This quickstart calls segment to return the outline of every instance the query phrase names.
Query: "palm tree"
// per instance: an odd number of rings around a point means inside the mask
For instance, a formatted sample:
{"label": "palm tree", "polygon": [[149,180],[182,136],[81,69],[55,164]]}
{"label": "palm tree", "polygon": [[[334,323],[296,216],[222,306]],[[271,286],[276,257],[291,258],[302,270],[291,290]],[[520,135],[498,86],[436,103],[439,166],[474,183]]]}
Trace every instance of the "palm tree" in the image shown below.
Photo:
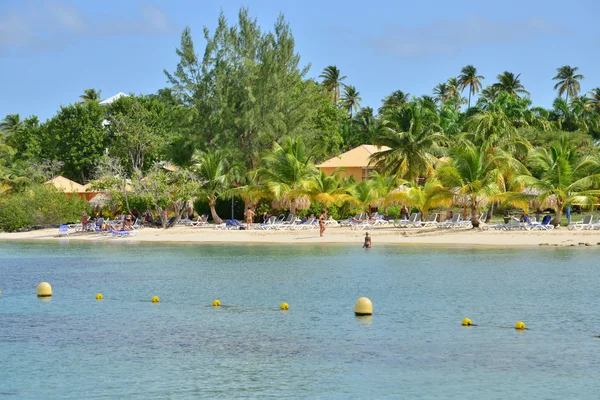
{"label": "palm tree", "polygon": [[226,153],[220,150],[207,150],[207,151],[195,153],[193,157],[193,168],[201,185],[198,195],[199,198],[207,201],[210,209],[213,221],[218,224],[222,223],[222,219],[218,215],[215,208],[217,199],[225,195],[231,188],[232,183],[241,176],[242,168],[239,164],[230,162]]}
{"label": "palm tree", "polygon": [[405,190],[398,190],[392,194],[391,199],[418,209],[422,216],[426,216],[432,208],[440,206],[448,207],[451,205],[454,193],[443,187],[440,182],[435,179],[428,179],[424,185],[412,184]]}
{"label": "palm tree", "polygon": [[499,86],[495,85],[490,85],[492,86],[486,86],[481,92],[481,94],[478,99],[478,106],[482,106],[490,103],[494,103],[496,100],[500,91],[500,90]]}
{"label": "palm tree", "polygon": [[362,181],[352,186],[351,191],[351,202],[360,208],[360,209],[368,214],[370,206],[378,205],[380,201],[379,195],[375,187],[374,182],[370,180],[365,180],[367,181]]}
{"label": "palm tree", "polygon": [[388,208],[395,200],[395,194],[400,186],[405,184],[408,182],[397,177],[398,176],[381,174],[374,170],[369,176],[369,180],[372,184],[372,187],[378,197],[379,200],[384,209],[384,213],[387,217]]}
{"label": "palm tree", "polygon": [[84,89],[84,94],[79,96],[82,100],[84,103],[90,101],[99,101],[100,99],[101,94],[101,90],[97,91],[95,90],[97,89]]}
{"label": "palm tree", "polygon": [[350,116],[352,119],[353,111],[360,109],[360,103],[362,100],[359,93],[354,86],[350,85],[345,87],[343,96],[342,97],[342,104],[345,109],[350,113]]}
{"label": "palm tree", "polygon": [[439,102],[443,104],[450,100],[452,98],[451,95],[451,91],[450,86],[446,83],[439,83],[441,84],[436,85],[434,89],[433,90],[434,99]]}
{"label": "palm tree", "polygon": [[348,190],[344,185],[341,174],[336,170],[329,176],[323,171],[309,178],[306,185],[306,193],[312,201],[320,202],[325,208],[333,204],[338,205],[346,201],[351,200]]}
{"label": "palm tree", "polygon": [[379,109],[379,113],[382,114],[389,110],[399,107],[403,106],[409,101],[410,97],[410,93],[405,93],[401,90],[396,90],[391,94],[387,96],[383,99],[383,103],[381,108]]}
{"label": "palm tree", "polygon": [[494,88],[499,91],[503,91],[513,96],[519,96],[520,94],[531,95],[527,90],[525,90],[519,78],[521,74],[514,75],[514,73],[507,71],[497,76],[498,82],[493,85]]}
{"label": "palm tree", "polygon": [[600,187],[600,173],[588,169],[590,165],[586,160],[579,161],[575,147],[568,144],[568,137],[562,134],[558,141],[553,142],[548,149],[540,148],[532,151],[530,155],[530,163],[533,169],[539,173],[537,177],[527,174],[517,176],[516,181],[532,189],[535,194],[516,194],[506,199],[515,206],[534,199],[540,202],[541,207],[554,209],[556,214],[552,224],[557,227],[561,221],[563,209],[566,205],[573,204],[591,207],[595,204],[600,193],[596,188]]}
{"label": "palm tree", "polygon": [[0,123],[0,131],[5,133],[6,137],[12,135],[16,133],[23,128],[23,122],[20,118],[20,114],[8,114]]}
{"label": "palm tree", "polygon": [[342,82],[347,76],[342,76],[338,68],[334,65],[330,65],[325,68],[322,73],[319,77],[323,79],[322,83],[326,90],[332,94],[334,103],[337,103],[338,99],[340,98],[341,86],[345,86]]}
{"label": "palm tree", "polygon": [[458,83],[462,92],[469,86],[468,109],[470,107],[471,96],[479,92],[482,86],[481,81],[485,78],[482,76],[477,74],[476,68],[472,65],[468,65],[462,68],[461,73],[458,78]]}
{"label": "palm tree", "polygon": [[592,107],[596,112],[600,113],[600,87],[596,88],[595,88],[590,91],[591,98],[590,103]]}
{"label": "palm tree", "polygon": [[442,185],[448,188],[456,195],[464,199],[464,204],[470,208],[472,218],[471,221],[474,228],[479,226],[477,214],[486,201],[496,200],[500,190],[498,183],[499,165],[508,159],[499,157],[492,153],[484,146],[476,146],[465,141],[460,146],[454,148],[451,153],[451,161],[444,163],[437,168],[436,175]]}
{"label": "palm tree", "polygon": [[301,137],[294,138],[284,137],[281,145],[274,143],[272,148],[265,152],[262,158],[262,164],[258,170],[258,174],[261,180],[266,186],[272,195],[276,200],[286,202],[289,206],[290,212],[294,212],[296,207],[296,201],[307,194],[308,181],[317,174],[317,170],[313,163],[313,156],[307,152]]}
{"label": "palm tree", "polygon": [[375,143],[380,146],[385,146],[389,148],[372,155],[371,159],[377,169],[386,174],[395,175],[410,181],[416,181],[419,177],[428,176],[433,172],[433,167],[437,160],[437,156],[442,154],[441,145],[445,140],[444,135],[440,133],[439,116],[434,112],[428,109],[420,107],[417,103],[413,102],[404,107],[390,111],[382,121]]}
{"label": "palm tree", "polygon": [[554,87],[554,89],[559,91],[559,97],[565,92],[565,100],[568,102],[569,95],[572,98],[576,98],[580,90],[580,85],[579,80],[584,79],[584,76],[580,74],[576,74],[576,72],[579,68],[566,65],[559,68],[557,68],[557,74],[552,80],[559,80]]}
{"label": "palm tree", "polygon": [[352,127],[350,135],[344,138],[347,146],[354,147],[364,144],[372,144],[377,134],[379,120],[375,117],[373,109],[370,107],[365,107],[358,112],[352,120]]}

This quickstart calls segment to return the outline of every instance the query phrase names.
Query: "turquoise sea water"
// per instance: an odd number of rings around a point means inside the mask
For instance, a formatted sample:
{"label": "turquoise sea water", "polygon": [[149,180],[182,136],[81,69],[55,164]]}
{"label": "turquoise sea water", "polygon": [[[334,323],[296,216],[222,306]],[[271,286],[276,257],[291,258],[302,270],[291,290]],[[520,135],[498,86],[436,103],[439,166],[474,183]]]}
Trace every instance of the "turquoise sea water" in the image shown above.
{"label": "turquoise sea water", "polygon": [[[599,250],[594,248],[550,248],[521,250],[376,246],[369,251],[344,245],[260,246],[143,244],[126,243],[80,244],[64,243],[0,243],[0,393],[0,397],[69,399],[238,398],[308,399],[385,398],[503,399],[509,397],[556,399],[566,398],[597,399],[600,392],[600,338],[599,291]],[[373,318],[355,318],[352,305],[361,296],[368,296],[374,303]],[[54,295],[50,301],[36,299],[35,289],[41,280],[52,283]],[[518,319],[524,321],[530,330],[519,332],[511,328]],[[481,326],[461,327],[464,316]],[[214,309],[209,303],[218,297],[224,306]],[[283,300],[291,305],[286,313],[277,308]],[[154,294],[162,299],[157,305],[149,301]],[[93,298],[99,291],[105,295],[101,302]]]}

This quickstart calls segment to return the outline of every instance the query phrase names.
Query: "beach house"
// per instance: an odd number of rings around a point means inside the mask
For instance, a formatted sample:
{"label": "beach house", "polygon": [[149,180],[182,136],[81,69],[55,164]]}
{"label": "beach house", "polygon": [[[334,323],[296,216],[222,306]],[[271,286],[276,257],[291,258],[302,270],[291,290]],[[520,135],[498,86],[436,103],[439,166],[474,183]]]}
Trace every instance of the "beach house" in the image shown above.
{"label": "beach house", "polygon": [[386,146],[381,147],[365,144],[348,151],[325,161],[316,167],[320,169],[329,175],[337,168],[343,168],[345,175],[348,179],[351,175],[358,182],[367,179],[374,168],[370,159],[371,155],[378,152],[390,149]]}

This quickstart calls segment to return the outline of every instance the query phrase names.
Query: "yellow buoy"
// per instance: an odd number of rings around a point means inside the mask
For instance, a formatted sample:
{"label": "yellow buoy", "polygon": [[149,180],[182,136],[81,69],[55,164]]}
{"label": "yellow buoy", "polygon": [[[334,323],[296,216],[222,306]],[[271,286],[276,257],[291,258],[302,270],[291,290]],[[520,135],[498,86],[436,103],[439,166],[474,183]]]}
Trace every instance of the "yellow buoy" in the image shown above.
{"label": "yellow buoy", "polygon": [[372,303],[369,299],[365,297],[361,297],[356,301],[354,311],[356,316],[359,316],[372,315],[373,311],[373,308]]}
{"label": "yellow buoy", "polygon": [[152,303],[156,303],[160,302],[160,298],[157,296],[153,296],[152,299]]}
{"label": "yellow buoy", "polygon": [[288,303],[283,302],[282,304],[281,302],[280,309],[283,310],[289,310],[289,306]]}
{"label": "yellow buoy", "polygon": [[525,330],[526,328],[526,326],[524,322],[520,321],[518,321],[515,325],[515,329],[520,330]]}
{"label": "yellow buoy", "polygon": [[2,291],[0,289],[0,295],[2,295]]}
{"label": "yellow buoy", "polygon": [[52,289],[50,284],[46,282],[43,282],[38,285],[37,290],[37,296],[40,297],[51,297],[52,295]]}
{"label": "yellow buoy", "polygon": [[462,326],[471,326],[473,325],[471,320],[468,318],[464,318],[462,321]]}
{"label": "yellow buoy", "polygon": [[101,293],[97,293],[99,294],[96,294],[95,299],[97,300],[101,300],[103,299],[103,295]]}
{"label": "yellow buoy", "polygon": [[212,306],[215,307],[220,307],[221,305],[221,304],[220,300],[216,299],[214,301],[213,299]]}

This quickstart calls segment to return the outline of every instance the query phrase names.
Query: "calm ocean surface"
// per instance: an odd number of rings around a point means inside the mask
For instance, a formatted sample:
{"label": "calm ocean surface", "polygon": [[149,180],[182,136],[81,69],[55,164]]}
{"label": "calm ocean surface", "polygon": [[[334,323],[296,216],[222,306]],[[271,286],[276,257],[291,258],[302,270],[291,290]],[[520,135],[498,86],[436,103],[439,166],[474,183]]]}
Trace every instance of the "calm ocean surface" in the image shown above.
{"label": "calm ocean surface", "polygon": [[[600,248],[547,248],[522,250],[377,246],[367,252],[358,245],[247,246],[108,243],[65,243],[0,243],[0,393],[1,398],[95,399],[102,398],[147,399],[319,398],[324,399],[370,398],[493,399],[515,398],[556,399],[598,399],[600,391],[600,336]],[[354,318],[353,304],[359,296],[368,296],[374,304],[373,318]],[[48,302],[36,298],[36,285],[43,280],[52,283],[54,295]],[[520,319],[530,328],[522,333],[511,328]],[[460,324],[465,316],[481,326],[464,328]],[[225,306],[213,309],[209,303],[217,297]],[[277,308],[283,300],[291,305],[286,313]],[[159,305],[149,302],[153,294],[161,298]],[[102,302],[93,299],[97,292],[105,294]]]}

